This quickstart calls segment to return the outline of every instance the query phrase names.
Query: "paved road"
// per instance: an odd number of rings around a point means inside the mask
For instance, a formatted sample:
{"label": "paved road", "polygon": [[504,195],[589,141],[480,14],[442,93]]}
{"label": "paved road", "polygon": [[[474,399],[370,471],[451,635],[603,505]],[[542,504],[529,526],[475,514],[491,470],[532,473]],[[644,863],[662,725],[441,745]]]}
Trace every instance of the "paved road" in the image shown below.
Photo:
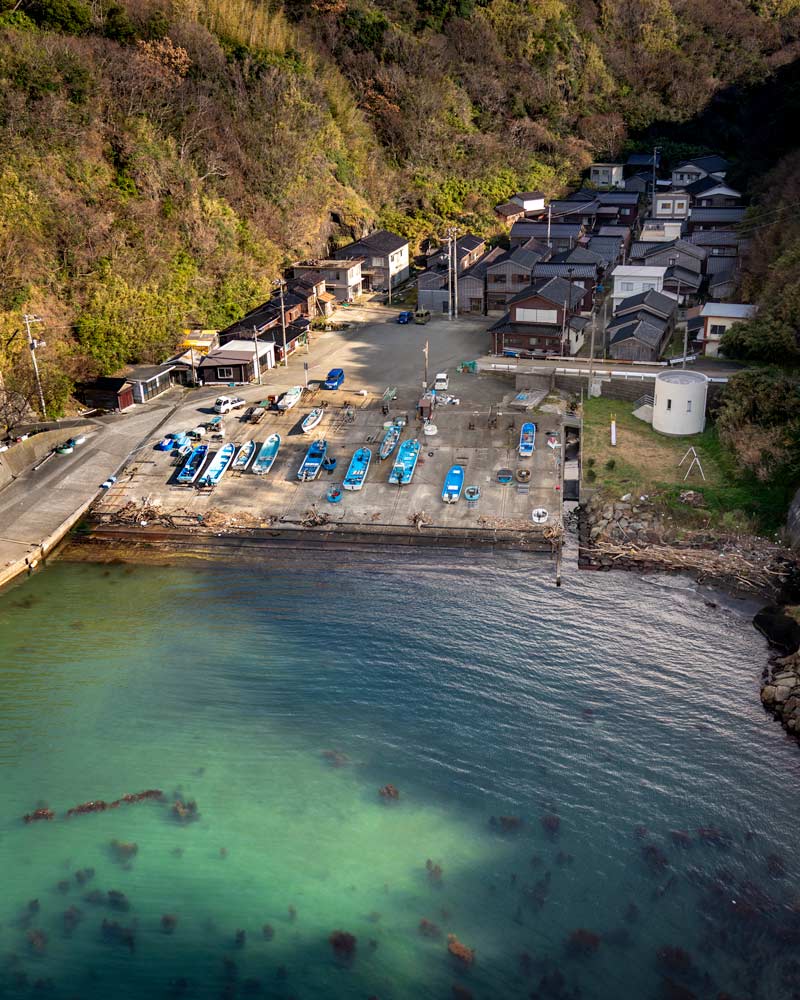
{"label": "paved road", "polygon": [[70,456],[56,455],[37,471],[30,468],[0,492],[0,585],[25,568],[25,557],[37,557],[41,544],[97,495],[99,484],[116,471],[123,462],[172,410],[182,394],[174,390],[160,399],[126,414],[113,415],[92,421],[93,428],[87,432],[87,441]]}

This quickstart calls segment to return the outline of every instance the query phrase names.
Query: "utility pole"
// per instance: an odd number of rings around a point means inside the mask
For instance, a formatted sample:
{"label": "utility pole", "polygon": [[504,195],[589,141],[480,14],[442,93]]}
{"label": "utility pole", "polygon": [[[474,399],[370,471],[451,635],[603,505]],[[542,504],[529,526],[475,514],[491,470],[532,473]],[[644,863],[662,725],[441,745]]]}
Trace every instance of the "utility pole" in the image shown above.
{"label": "utility pole", "polygon": [[547,244],[552,250],[551,243],[551,225],[552,207],[550,203],[548,203],[547,228]]}
{"label": "utility pole", "polygon": [[262,378],[260,362],[258,351],[258,344],[257,329],[254,324],[253,329],[254,359],[254,363],[255,373],[258,379],[258,384],[262,386]]}
{"label": "utility pole", "polygon": [[288,359],[286,343],[286,325],[285,320],[284,297],[283,291],[284,285],[284,279],[281,277],[272,283],[279,288],[280,308],[280,314],[282,337],[283,361],[284,367],[288,367]]}
{"label": "utility pole", "polygon": [[392,299],[392,284],[391,263],[391,259],[390,255],[387,255],[387,264],[388,286],[388,299],[387,304],[391,307]]}
{"label": "utility pole", "polygon": [[652,168],[652,203],[651,214],[654,219],[656,216],[656,172],[657,156],[660,151],[660,147],[654,147],[653,151]]}
{"label": "utility pole", "polygon": [[47,419],[45,402],[36,355],[36,349],[41,346],[45,346],[45,341],[34,339],[31,333],[31,323],[44,323],[43,318],[33,315],[25,314],[23,318],[25,325],[28,345],[30,350],[32,363],[43,421]]}
{"label": "utility pole", "polygon": [[423,388],[427,391],[428,383],[428,366],[429,346],[429,342],[427,339],[425,345],[422,352],[424,356],[424,377]]}
{"label": "utility pole", "polygon": [[[686,365],[686,357],[688,350],[688,321],[684,328],[683,358],[680,366],[685,369]],[[680,318],[681,296],[680,298],[681,286],[680,277],[675,274],[677,285],[676,325]],[[677,256],[669,258],[670,267],[676,268],[678,260]]]}

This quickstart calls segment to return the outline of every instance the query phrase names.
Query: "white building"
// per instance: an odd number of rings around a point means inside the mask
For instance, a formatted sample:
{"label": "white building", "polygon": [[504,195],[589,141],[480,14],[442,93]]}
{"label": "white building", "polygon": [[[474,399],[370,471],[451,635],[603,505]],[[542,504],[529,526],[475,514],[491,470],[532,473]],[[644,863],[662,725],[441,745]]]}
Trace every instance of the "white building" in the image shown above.
{"label": "white building", "polygon": [[733,303],[707,302],[699,313],[703,320],[702,337],[705,355],[714,357],[718,356],[720,340],[725,332],[738,322],[753,318],[757,311],[757,307],[753,305]]}
{"label": "white building", "polygon": [[514,194],[511,200],[521,206],[526,213],[543,212],[545,208],[545,197],[542,192],[537,191],[533,192],[523,192]]}
{"label": "white building", "polygon": [[612,295],[614,312],[623,300],[632,296],[651,290],[662,292],[667,268],[663,267],[640,265],[617,265],[612,272],[613,286]]}
{"label": "white building", "polygon": [[681,237],[683,226],[683,221],[679,219],[648,219],[644,223],[640,237],[640,241],[645,242],[669,242]]}
{"label": "white building", "polygon": [[701,433],[705,426],[706,405],[708,382],[708,377],[699,372],[682,369],[674,369],[659,373],[655,379],[652,424],[654,430],[667,435],[683,436]]}
{"label": "white building", "polygon": [[689,217],[690,201],[689,193],[682,191],[656,192],[653,216],[659,219],[685,219]]}
{"label": "white building", "polygon": [[589,175],[589,179],[592,184],[599,188],[611,188],[624,189],[624,185],[623,172],[624,168],[623,164],[609,163],[595,163],[590,166]]}

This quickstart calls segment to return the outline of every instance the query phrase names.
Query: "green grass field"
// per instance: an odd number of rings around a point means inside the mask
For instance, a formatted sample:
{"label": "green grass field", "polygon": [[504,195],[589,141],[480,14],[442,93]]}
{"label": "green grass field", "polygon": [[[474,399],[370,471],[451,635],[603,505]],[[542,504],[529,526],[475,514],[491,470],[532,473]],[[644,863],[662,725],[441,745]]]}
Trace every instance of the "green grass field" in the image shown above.
{"label": "green grass field", "polygon": [[[686,437],[667,437],[654,431],[651,426],[632,415],[633,404],[597,397],[584,403],[583,476],[585,484],[601,488],[616,496],[660,493],[663,502],[686,527],[712,526],[734,531],[774,532],[782,522],[785,511],[784,492],[780,484],[761,483],[753,477],[743,477],[719,440],[713,424],[708,424],[703,434]],[[705,482],[695,467],[688,479],[684,479],[691,458],[678,467],[690,447],[695,447],[705,475]],[[693,508],[679,501],[680,492],[689,489],[703,493],[705,507]],[[617,447],[610,446],[610,427],[612,416],[617,420]]]}

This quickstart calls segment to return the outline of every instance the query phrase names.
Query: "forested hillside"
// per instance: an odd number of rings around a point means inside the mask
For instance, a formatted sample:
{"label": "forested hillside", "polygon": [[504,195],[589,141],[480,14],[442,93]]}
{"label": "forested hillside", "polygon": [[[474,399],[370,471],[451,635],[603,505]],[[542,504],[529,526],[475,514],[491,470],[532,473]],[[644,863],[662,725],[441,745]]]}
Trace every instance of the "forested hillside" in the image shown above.
{"label": "forested hillside", "polygon": [[55,410],[64,405],[75,378],[137,360],[157,359],[173,345],[183,325],[222,326],[265,295],[282,262],[361,233],[379,221],[419,240],[456,218],[489,232],[492,206],[519,187],[542,187],[552,194],[595,155],[616,154],[630,135],[656,121],[687,121],[727,84],[756,85],[793,56],[800,33],[800,0],[538,0],[401,0],[379,3],[362,0],[269,0],[0,0],[0,368],[9,386],[25,387],[29,371],[20,330],[23,311],[44,317],[48,346],[41,354],[48,399]]}

